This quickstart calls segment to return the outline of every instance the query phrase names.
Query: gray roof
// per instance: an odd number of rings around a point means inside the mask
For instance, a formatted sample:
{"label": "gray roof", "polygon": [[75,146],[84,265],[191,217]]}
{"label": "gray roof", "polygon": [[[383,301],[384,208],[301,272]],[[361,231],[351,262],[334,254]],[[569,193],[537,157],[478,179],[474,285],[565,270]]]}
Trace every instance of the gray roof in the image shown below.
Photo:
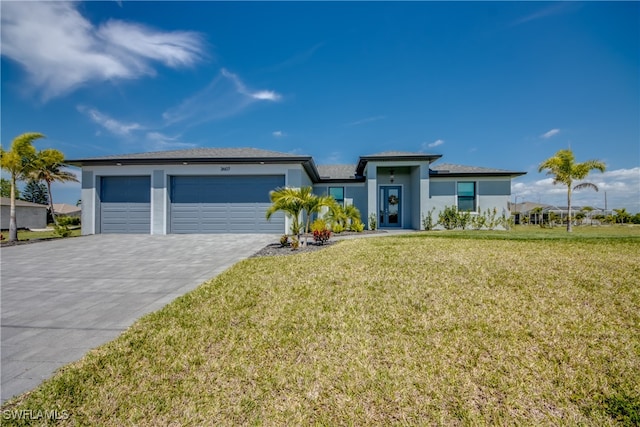
{"label": "gray roof", "polygon": [[351,179],[355,179],[356,167],[355,165],[317,165],[317,168],[320,178],[324,180],[328,179],[345,180]]}
{"label": "gray roof", "polygon": [[518,172],[501,169],[472,166],[461,165],[446,163],[439,164],[430,165],[430,176],[463,175],[508,175],[512,176],[519,175],[523,175],[527,172]]}
{"label": "gray roof", "polygon": [[[352,180],[363,179],[364,169],[368,161],[381,161],[408,160],[433,162],[443,156],[438,154],[395,151],[388,151],[360,157],[357,166],[349,165],[332,165],[316,166],[311,156],[293,154],[253,148],[213,148],[197,148],[181,150],[137,153],[133,154],[114,155],[72,160],[67,160],[66,163],[74,166],[93,165],[137,165],[195,163],[205,164],[210,163],[283,163],[300,162],[314,181],[335,180]],[[518,176],[526,173],[495,169],[457,165],[445,163],[431,167],[430,176],[483,175],[506,176]]]}
{"label": "gray roof", "polygon": [[431,154],[419,152],[414,152],[392,151],[387,151],[385,152],[376,153],[372,154],[363,156],[360,157],[370,158],[371,157],[430,157],[442,157],[438,154]]}
{"label": "gray roof", "polygon": [[202,160],[229,160],[240,159],[249,160],[272,159],[293,159],[310,158],[310,156],[304,156],[266,150],[251,148],[197,148],[181,150],[137,153],[133,154],[113,155],[83,159],[73,160],[68,160],[67,163],[74,164],[91,163],[109,161],[126,161],[130,160],[153,161],[163,160],[167,161]]}
{"label": "gray roof", "polygon": [[404,160],[427,161],[432,162],[443,156],[439,154],[432,154],[411,152],[395,151],[388,151],[386,152],[377,153],[365,156],[360,156],[357,168],[357,174],[360,175],[364,173],[364,170],[368,161],[381,161],[385,160],[392,161]]}
{"label": "gray roof", "polygon": [[[15,204],[18,208],[18,206],[23,207],[31,207],[48,208],[49,206],[47,205],[39,204],[21,200],[16,199]],[[0,205],[5,206],[10,206],[10,198],[8,197],[0,197]]]}

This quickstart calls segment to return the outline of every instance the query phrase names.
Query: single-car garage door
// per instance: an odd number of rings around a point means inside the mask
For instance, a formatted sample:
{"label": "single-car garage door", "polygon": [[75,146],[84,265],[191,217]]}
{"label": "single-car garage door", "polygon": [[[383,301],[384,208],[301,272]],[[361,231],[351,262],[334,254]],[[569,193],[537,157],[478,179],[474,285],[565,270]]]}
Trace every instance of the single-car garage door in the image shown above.
{"label": "single-car garage door", "polygon": [[283,233],[285,224],[284,214],[280,212],[273,215],[269,222],[265,218],[265,213],[270,205],[269,192],[284,185],[285,179],[283,175],[262,175],[258,176],[172,176],[170,182],[171,194],[170,213],[170,233]]}
{"label": "single-car garage door", "polygon": [[114,176],[114,177],[101,177],[100,206],[100,219],[101,233],[150,233],[150,176]]}

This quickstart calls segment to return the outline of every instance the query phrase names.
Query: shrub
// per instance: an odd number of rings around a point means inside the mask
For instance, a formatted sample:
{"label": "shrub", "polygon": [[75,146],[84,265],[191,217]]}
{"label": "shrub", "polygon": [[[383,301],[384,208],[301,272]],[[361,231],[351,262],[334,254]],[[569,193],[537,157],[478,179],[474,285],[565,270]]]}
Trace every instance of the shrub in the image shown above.
{"label": "shrub", "polygon": [[466,230],[467,226],[471,224],[471,216],[470,212],[466,211],[464,212],[458,212],[458,216],[457,220],[459,227],[460,227],[464,230]]}
{"label": "shrub", "polygon": [[332,229],[334,233],[338,234],[344,231],[344,229],[345,229],[343,225],[339,223],[336,223],[332,225]]}
{"label": "shrub", "polygon": [[377,218],[375,214],[373,213],[369,215],[369,229],[372,230],[376,230],[377,226]]}
{"label": "shrub", "polygon": [[297,250],[299,248],[300,244],[298,239],[294,237],[295,238],[292,238],[290,246],[291,246],[292,250]]}
{"label": "shrub", "polygon": [[311,226],[311,231],[313,232],[328,229],[327,223],[324,219],[320,218],[314,221]]}
{"label": "shrub", "polygon": [[282,235],[279,242],[280,242],[282,248],[283,247],[289,246],[289,237],[286,235]]}
{"label": "shrub", "polygon": [[435,210],[435,207],[428,211],[426,216],[423,216],[422,222],[424,230],[428,231],[433,230],[433,229],[435,225],[433,221],[433,214]]}
{"label": "shrub", "polygon": [[55,227],[54,225],[54,233],[62,237],[68,237],[71,233],[67,225],[56,225]]}
{"label": "shrub", "polygon": [[456,206],[445,206],[445,208],[443,211],[439,212],[439,216],[438,223],[448,230],[452,230],[457,228],[458,222],[458,214]]}
{"label": "shrub", "polygon": [[315,241],[321,243],[319,244],[323,244],[330,239],[331,233],[332,232],[328,229],[325,229],[321,230],[314,230],[313,232],[313,236]]}
{"label": "shrub", "polygon": [[81,218],[77,217],[62,216],[57,218],[58,225],[61,226],[76,226],[80,224],[80,219]]}
{"label": "shrub", "polygon": [[351,226],[351,230],[358,233],[363,231],[365,226],[364,225],[359,219],[358,221],[356,221],[352,222]]}

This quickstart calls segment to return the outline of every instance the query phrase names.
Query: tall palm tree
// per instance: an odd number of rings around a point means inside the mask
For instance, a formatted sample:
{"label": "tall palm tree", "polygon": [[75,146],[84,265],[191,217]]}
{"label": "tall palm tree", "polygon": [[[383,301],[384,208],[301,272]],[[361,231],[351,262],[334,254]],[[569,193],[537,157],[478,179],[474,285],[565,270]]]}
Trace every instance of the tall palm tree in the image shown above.
{"label": "tall palm tree", "polygon": [[11,174],[10,204],[10,212],[9,241],[17,241],[17,229],[15,203],[17,181],[25,179],[29,176],[34,166],[34,161],[36,157],[36,151],[33,145],[34,141],[45,136],[40,133],[25,133],[16,137],[12,142],[11,148],[7,151],[0,147],[0,164],[1,168],[6,170]]}
{"label": "tall palm tree", "polygon": [[60,169],[65,166],[63,153],[55,149],[46,149],[41,151],[37,154],[34,167],[30,175],[35,181],[45,181],[47,187],[52,218],[55,225],[59,225],[54,211],[54,206],[51,188],[52,182],[79,182],[75,175],[67,171]]}
{"label": "tall palm tree", "polygon": [[591,188],[598,192],[598,188],[594,183],[584,182],[573,187],[574,180],[581,180],[587,177],[591,170],[597,170],[604,172],[606,167],[603,162],[596,160],[591,160],[581,163],[576,163],[574,153],[569,149],[564,149],[558,151],[554,156],[541,163],[538,170],[540,172],[547,169],[547,175],[554,176],[553,184],[563,184],[567,186],[568,221],[567,226],[567,232],[572,232],[572,224],[571,201],[572,191],[579,190],[585,188]]}

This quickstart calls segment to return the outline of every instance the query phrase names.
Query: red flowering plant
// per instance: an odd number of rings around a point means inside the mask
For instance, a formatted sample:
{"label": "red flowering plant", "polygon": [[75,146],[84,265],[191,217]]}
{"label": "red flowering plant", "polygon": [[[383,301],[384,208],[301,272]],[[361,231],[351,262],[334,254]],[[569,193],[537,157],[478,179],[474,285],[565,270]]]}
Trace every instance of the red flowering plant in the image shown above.
{"label": "red flowering plant", "polygon": [[331,232],[328,228],[325,221],[321,219],[317,219],[312,225],[312,229],[313,235],[314,240],[322,245],[331,238]]}

